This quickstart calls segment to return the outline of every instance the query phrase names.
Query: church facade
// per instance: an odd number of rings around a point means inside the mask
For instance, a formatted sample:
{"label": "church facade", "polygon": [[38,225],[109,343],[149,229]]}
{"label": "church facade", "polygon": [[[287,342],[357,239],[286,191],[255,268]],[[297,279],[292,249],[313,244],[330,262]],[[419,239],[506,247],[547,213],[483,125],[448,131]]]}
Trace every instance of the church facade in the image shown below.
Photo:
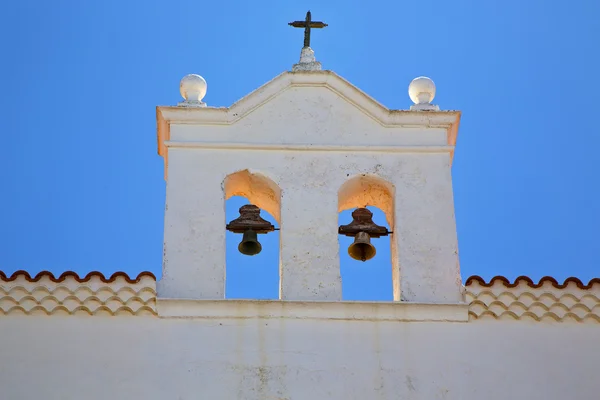
{"label": "church facade", "polygon": [[[303,48],[301,62],[226,109],[205,105],[206,82],[196,74],[185,77],[180,85],[184,101],[175,107],[157,107],[158,151],[164,159],[167,194],[165,213],[163,275],[159,281],[150,272],[131,277],[118,273],[112,276],[38,273],[35,277],[21,270],[9,276],[0,272],[0,398],[8,400],[33,399],[240,399],[255,400],[354,399],[596,399],[600,394],[600,381],[595,368],[600,355],[600,279],[584,283],[572,277],[561,283],[547,277],[536,283],[523,276],[512,283],[500,276],[487,282],[478,277],[461,279],[452,190],[451,167],[461,114],[457,111],[444,111],[432,104],[436,89],[431,80],[421,77],[412,82],[408,91],[414,103],[410,110],[389,110],[332,71],[323,71],[309,47]],[[232,196],[244,196],[252,204],[274,216],[280,227],[280,242],[280,298],[276,300],[225,300],[225,230],[272,232],[251,212],[234,224],[225,220],[224,202]],[[368,259],[369,239],[381,234],[390,235],[394,302],[342,301],[338,237],[341,231],[356,235],[358,258]],[[391,231],[384,232],[363,219],[350,228],[339,227],[338,212],[362,209],[369,204],[384,211]]]}

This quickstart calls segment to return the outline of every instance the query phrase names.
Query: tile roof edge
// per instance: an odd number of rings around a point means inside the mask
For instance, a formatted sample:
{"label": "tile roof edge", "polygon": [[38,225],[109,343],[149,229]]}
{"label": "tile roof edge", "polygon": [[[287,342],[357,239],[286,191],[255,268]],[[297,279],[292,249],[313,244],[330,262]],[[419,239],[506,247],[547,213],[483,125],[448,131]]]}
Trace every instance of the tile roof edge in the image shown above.
{"label": "tile roof edge", "polygon": [[[38,273],[33,277],[26,271],[22,270],[17,270],[9,276],[0,270],[0,281],[10,282],[22,277],[31,282],[36,282],[40,280],[44,277],[48,277],[52,282],[61,282],[70,277],[80,283],[87,282],[96,277],[105,283],[114,282],[117,278],[122,277],[130,284],[139,283],[143,277],[148,277],[156,281],[156,277],[152,272],[146,271],[140,272],[136,277],[132,278],[126,273],[121,271],[116,272],[107,278],[102,272],[96,271],[89,272],[82,279],[78,274],[73,271],[66,271],[57,277],[51,271],[42,271]],[[549,283],[556,288],[561,289],[565,288],[569,283],[573,283],[580,289],[589,289],[595,284],[600,284],[600,278],[593,278],[586,284],[576,277],[569,277],[565,279],[563,283],[559,283],[555,278],[548,276],[544,276],[536,283],[530,278],[526,276],[519,276],[512,282],[507,278],[503,276],[494,276],[487,282],[481,277],[477,275],[473,275],[466,279],[464,285],[469,286],[476,283],[484,287],[490,287],[497,282],[501,283],[506,287],[513,288],[523,283],[532,288],[540,288],[544,283]]]}
{"label": "tile roof edge", "polygon": [[44,277],[48,277],[52,282],[62,282],[70,277],[80,283],[88,282],[94,277],[99,278],[102,282],[107,283],[114,282],[117,278],[122,277],[130,284],[139,283],[143,277],[148,277],[154,279],[156,282],[156,277],[152,272],[146,271],[141,272],[135,278],[130,278],[128,274],[121,271],[113,273],[108,279],[102,272],[96,271],[88,272],[82,279],[75,271],[69,271],[63,272],[60,276],[56,277],[51,271],[41,271],[33,277],[27,272],[23,270],[17,270],[12,275],[8,276],[2,271],[0,271],[0,281],[10,282],[22,277],[31,282],[36,282],[40,280]]}
{"label": "tile roof edge", "polygon": [[513,288],[523,283],[532,288],[538,288],[546,283],[550,283],[554,288],[562,289],[566,287],[569,283],[573,283],[580,289],[586,290],[591,288],[595,284],[600,284],[600,278],[592,278],[586,285],[579,279],[575,277],[569,277],[565,279],[563,283],[559,283],[555,278],[548,276],[543,277],[536,283],[530,278],[526,276],[519,276],[512,282],[504,276],[495,276],[487,282],[480,276],[474,275],[467,278],[464,285],[467,286],[476,283],[484,287],[491,287],[494,283],[498,282],[502,283],[505,287]]}

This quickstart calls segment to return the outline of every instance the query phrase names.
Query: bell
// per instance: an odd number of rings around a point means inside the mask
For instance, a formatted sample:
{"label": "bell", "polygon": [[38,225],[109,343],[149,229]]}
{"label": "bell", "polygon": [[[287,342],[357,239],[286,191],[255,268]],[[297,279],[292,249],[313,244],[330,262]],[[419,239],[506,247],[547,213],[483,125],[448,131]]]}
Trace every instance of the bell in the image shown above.
{"label": "bell", "polygon": [[252,256],[260,253],[262,249],[261,245],[257,239],[257,233],[251,229],[249,229],[244,232],[242,240],[239,244],[238,249],[241,253],[245,255]]}
{"label": "bell", "polygon": [[362,232],[357,233],[353,244],[348,247],[348,253],[353,259],[363,261],[369,260],[374,257],[376,253],[376,249],[371,243],[369,234],[361,231]]}

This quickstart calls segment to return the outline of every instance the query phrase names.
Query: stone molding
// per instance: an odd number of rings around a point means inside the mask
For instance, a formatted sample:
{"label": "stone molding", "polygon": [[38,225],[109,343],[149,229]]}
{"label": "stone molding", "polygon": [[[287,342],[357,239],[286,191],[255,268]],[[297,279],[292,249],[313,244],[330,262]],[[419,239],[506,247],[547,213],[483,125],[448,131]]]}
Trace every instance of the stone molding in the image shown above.
{"label": "stone molding", "polygon": [[204,318],[227,319],[297,319],[363,321],[389,321],[422,322],[442,321],[449,322],[468,322],[468,304],[431,304],[400,302],[370,302],[348,301],[337,302],[317,301],[246,300],[194,300],[158,298],[157,303],[158,314],[162,318]]}

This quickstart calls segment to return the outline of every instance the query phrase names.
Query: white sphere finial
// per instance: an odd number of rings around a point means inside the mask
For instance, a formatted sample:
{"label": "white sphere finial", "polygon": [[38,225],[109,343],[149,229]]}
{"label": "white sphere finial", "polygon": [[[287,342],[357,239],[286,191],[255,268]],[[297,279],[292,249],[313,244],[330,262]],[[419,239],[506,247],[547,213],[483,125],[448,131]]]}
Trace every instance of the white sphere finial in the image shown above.
{"label": "white sphere finial", "polygon": [[188,74],[181,79],[180,84],[180,94],[186,100],[178,105],[180,106],[195,107],[204,107],[207,105],[202,100],[206,94],[207,88],[207,84],[204,78],[196,74]]}
{"label": "white sphere finial", "polygon": [[409,95],[415,106],[411,106],[412,111],[413,110],[439,109],[438,107],[431,104],[436,94],[436,88],[434,82],[428,77],[421,76],[414,79],[411,82],[408,89]]}

